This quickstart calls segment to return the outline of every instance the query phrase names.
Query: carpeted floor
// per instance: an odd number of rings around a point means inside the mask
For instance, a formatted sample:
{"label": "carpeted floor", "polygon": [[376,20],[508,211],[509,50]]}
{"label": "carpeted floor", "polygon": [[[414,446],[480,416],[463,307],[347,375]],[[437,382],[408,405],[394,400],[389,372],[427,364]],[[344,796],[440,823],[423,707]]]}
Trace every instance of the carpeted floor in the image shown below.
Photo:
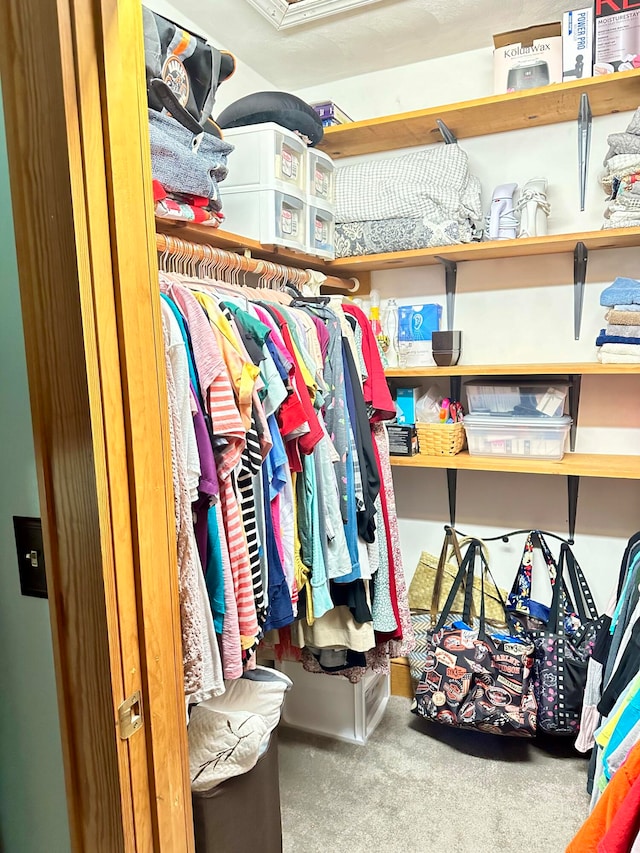
{"label": "carpeted floor", "polygon": [[424,722],[410,714],[408,699],[392,697],[383,720],[365,748],[280,727],[280,771],[285,853],[505,853],[564,853],[565,847],[587,815],[588,799],[585,788],[587,763],[568,743],[559,740],[530,742],[457,731]]}

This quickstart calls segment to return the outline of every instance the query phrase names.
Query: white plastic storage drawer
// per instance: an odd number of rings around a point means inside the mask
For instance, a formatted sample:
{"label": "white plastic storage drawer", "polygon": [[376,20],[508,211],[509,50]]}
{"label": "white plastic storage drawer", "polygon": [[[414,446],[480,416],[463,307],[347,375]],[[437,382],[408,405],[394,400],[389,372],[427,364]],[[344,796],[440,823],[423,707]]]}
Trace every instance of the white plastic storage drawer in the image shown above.
{"label": "white plastic storage drawer", "polygon": [[307,251],[311,254],[327,259],[335,259],[335,216],[333,211],[317,203],[314,199],[308,198],[308,215],[307,232],[308,236]]}
{"label": "white plastic storage drawer", "polygon": [[306,202],[302,198],[273,188],[259,189],[236,188],[225,188],[221,190],[222,198],[225,230],[256,240],[265,245],[279,245],[305,252],[306,247],[307,222],[308,214]]}
{"label": "white plastic storage drawer", "polygon": [[235,149],[229,157],[229,172],[225,182],[225,187],[256,187],[273,186],[275,182],[282,182],[290,188],[305,192],[307,183],[306,146],[298,136],[273,122],[224,130],[224,140],[234,145]]}
{"label": "white plastic storage drawer", "polygon": [[566,381],[528,380],[474,380],[465,384],[469,412],[473,414],[485,413],[524,416],[558,417],[563,416],[569,385]]}
{"label": "white plastic storage drawer", "polygon": [[294,681],[291,690],[286,694],[282,718],[283,725],[357,744],[364,745],[384,714],[390,693],[389,675],[368,672],[359,683],[353,684],[345,677],[307,672],[300,663],[281,661],[274,665]]}
{"label": "white plastic storage drawer", "polygon": [[310,196],[318,200],[325,205],[333,206],[335,202],[335,167],[331,158],[324,152],[311,148],[307,150],[307,191]]}
{"label": "white plastic storage drawer", "polygon": [[525,457],[560,461],[563,457],[567,438],[572,421],[570,417],[566,416],[555,418],[525,418],[472,414],[464,417],[464,423],[470,456],[481,456]]}

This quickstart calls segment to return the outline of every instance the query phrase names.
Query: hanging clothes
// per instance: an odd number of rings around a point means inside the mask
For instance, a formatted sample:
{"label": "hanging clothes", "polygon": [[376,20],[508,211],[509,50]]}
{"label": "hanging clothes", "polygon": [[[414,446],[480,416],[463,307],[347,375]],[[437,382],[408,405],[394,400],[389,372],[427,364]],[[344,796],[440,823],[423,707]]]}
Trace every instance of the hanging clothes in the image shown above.
{"label": "hanging clothes", "polygon": [[224,689],[224,679],[238,678],[254,661],[261,644],[275,643],[276,654],[302,658],[306,667],[359,679],[368,667],[387,669],[390,654],[406,653],[413,643],[402,565],[384,420],[395,415],[374,336],[364,314],[355,306],[338,300],[306,300],[275,293],[162,273],[161,283],[172,435],[185,663],[185,688],[196,700]]}

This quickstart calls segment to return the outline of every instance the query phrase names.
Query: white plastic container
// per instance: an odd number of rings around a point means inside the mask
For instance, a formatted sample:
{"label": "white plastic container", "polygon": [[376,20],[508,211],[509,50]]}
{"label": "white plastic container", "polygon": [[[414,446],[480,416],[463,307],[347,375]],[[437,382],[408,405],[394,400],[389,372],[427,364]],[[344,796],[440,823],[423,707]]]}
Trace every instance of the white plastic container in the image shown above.
{"label": "white plastic container", "polygon": [[261,188],[274,186],[281,182],[284,186],[278,187],[284,191],[295,190],[304,193],[307,185],[306,146],[296,134],[274,123],[265,123],[238,128],[224,130],[225,140],[234,145],[235,149],[229,157],[229,172],[223,186],[237,188],[244,187]]}
{"label": "white plastic container", "polygon": [[309,253],[325,259],[335,259],[335,216],[333,210],[312,198],[308,198],[307,249]]}
{"label": "white plastic container", "polygon": [[307,191],[308,195],[323,205],[332,207],[335,202],[335,166],[330,156],[323,152],[313,148],[309,148],[306,153],[307,173]]}
{"label": "white plastic container", "polygon": [[559,461],[563,458],[567,439],[572,421],[570,417],[566,416],[555,418],[526,418],[471,414],[464,417],[464,424],[470,456],[524,457]]}
{"label": "white plastic container", "polygon": [[223,187],[221,191],[224,216],[224,230],[256,240],[265,245],[279,245],[305,253],[308,215],[306,203],[302,197],[273,188],[256,189],[250,188],[231,188]]}
{"label": "white plastic container", "polygon": [[473,380],[465,384],[467,394],[468,412],[474,414],[513,414],[524,417],[531,416],[536,417],[536,413],[548,417],[558,417],[563,416],[569,383],[560,381],[543,381],[527,379],[519,380],[485,380]]}
{"label": "white plastic container", "polygon": [[384,714],[390,693],[390,680],[388,675],[368,672],[359,683],[353,684],[345,677],[306,672],[301,663],[282,661],[275,664],[276,668],[285,673],[293,682],[293,688],[286,694],[281,724],[305,731],[328,736],[352,743],[364,745]]}

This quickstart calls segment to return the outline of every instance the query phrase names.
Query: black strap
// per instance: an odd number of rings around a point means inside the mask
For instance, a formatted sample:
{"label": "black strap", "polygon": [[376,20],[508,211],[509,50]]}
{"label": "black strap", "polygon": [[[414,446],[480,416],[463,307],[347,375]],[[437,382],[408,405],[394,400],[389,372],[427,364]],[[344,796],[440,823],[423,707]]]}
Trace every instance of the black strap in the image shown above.
{"label": "black strap", "polygon": [[455,578],[435,629],[437,632],[444,626],[449,615],[450,615],[457,592],[467,575],[470,562],[473,560],[475,550],[472,546],[476,540],[472,540],[469,545],[463,559]]}
{"label": "black strap", "polygon": [[570,547],[563,543],[562,547],[566,549],[566,555],[567,567],[577,613],[580,619],[583,624],[591,620],[597,620],[599,616],[592,594],[585,576]]}

